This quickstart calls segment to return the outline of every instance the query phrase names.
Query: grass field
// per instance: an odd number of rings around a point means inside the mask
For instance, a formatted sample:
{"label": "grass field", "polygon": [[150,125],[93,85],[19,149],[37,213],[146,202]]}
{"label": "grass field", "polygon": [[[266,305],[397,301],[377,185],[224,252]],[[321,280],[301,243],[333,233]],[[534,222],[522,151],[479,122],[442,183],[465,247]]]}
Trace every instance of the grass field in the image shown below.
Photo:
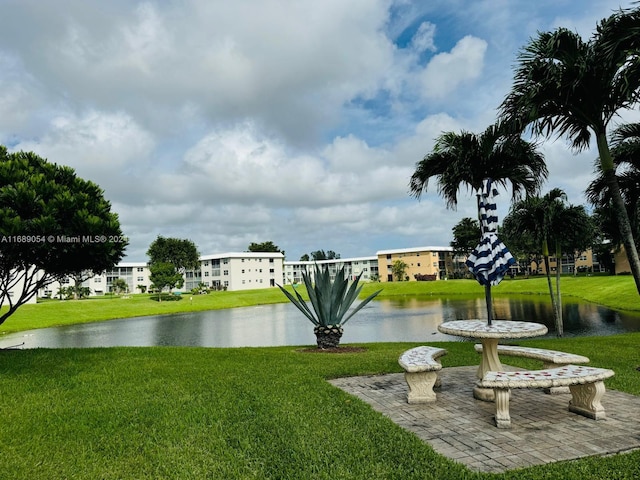
{"label": "grass field", "polygon": [[[405,343],[364,344],[365,353],[339,354],[309,354],[290,347],[229,349],[174,347],[37,350],[0,350],[0,418],[0,478],[17,479],[294,479],[445,479],[638,479],[640,474],[640,452],[539,466],[501,475],[476,474],[436,453],[426,444],[362,402],[325,382],[327,378],[401,371],[396,361],[400,353],[415,344]],[[607,387],[640,395],[638,348],[640,333],[609,337],[530,341],[530,345],[563,349],[589,356],[593,365],[615,369],[616,376],[607,381]],[[439,344],[450,351],[443,361],[445,367],[478,363],[477,355],[464,341]]]}
{"label": "grass field", "polygon": [[[366,349],[363,353],[308,354],[295,347],[251,348],[153,347],[133,348],[0,350],[0,419],[0,479],[232,479],[404,479],[532,479],[640,479],[640,451],[533,467],[501,475],[477,474],[436,453],[426,444],[362,402],[327,383],[325,379],[346,376],[400,372],[397,357],[414,343],[377,343],[360,345]],[[178,311],[201,310],[287,301],[278,289],[239,292],[221,292],[159,304],[143,295],[61,302],[53,301],[24,307],[2,327],[20,329]],[[606,386],[640,396],[640,332],[614,336],[528,340],[521,344],[568,351],[590,357],[592,365],[614,369],[616,374]],[[621,309],[640,311],[631,277],[583,277],[563,280],[564,295]],[[382,286],[385,297],[427,295],[482,295],[482,290],[473,280],[366,285],[363,293]],[[546,295],[545,279],[504,281],[494,292],[498,295]],[[477,355],[467,342],[441,342],[450,354],[443,358],[443,366],[477,365]],[[527,368],[534,365],[514,358],[513,363]]]}

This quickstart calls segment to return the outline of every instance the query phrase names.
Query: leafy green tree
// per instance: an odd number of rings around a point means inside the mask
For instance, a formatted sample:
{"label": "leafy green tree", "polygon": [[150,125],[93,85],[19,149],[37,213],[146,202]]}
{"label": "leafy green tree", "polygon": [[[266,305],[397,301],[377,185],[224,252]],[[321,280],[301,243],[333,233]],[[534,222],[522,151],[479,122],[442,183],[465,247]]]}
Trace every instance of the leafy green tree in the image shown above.
{"label": "leafy green tree", "polygon": [[117,278],[112,281],[112,285],[111,285],[113,290],[117,294],[126,293],[128,290],[128,286],[127,282],[123,279],[119,278]]}
{"label": "leafy green tree", "polygon": [[128,242],[122,233],[117,214],[111,212],[111,204],[104,197],[104,192],[94,183],[77,177],[72,168],[53,164],[31,152],[8,153],[4,146],[0,146],[0,308],[6,303],[8,307],[0,316],[0,325],[19,308],[36,294],[38,290],[54,281],[74,273],[89,270],[97,274],[111,268],[122,259]]}
{"label": "leafy green tree", "polygon": [[151,244],[147,252],[149,258],[150,278],[154,286],[159,292],[158,300],[161,301],[161,292],[166,288],[181,288],[184,282],[183,276],[186,270],[195,270],[199,265],[199,254],[196,246],[194,242],[188,239],[168,238],[159,236]]}
{"label": "leafy green tree", "polygon": [[469,217],[465,217],[453,227],[452,231],[453,235],[453,241],[450,242],[454,255],[458,255],[467,256],[473,251],[481,237],[481,231],[478,219],[473,219]]}
{"label": "leafy green tree", "polygon": [[146,293],[147,288],[146,285],[140,284],[135,288],[139,289],[142,294]]}
{"label": "leafy green tree", "polygon": [[640,262],[631,224],[620,189],[607,136],[607,130],[611,120],[619,112],[636,104],[640,83],[638,52],[640,44],[640,10],[636,8],[631,10],[621,10],[598,23],[596,33],[586,42],[578,34],[565,28],[559,28],[551,32],[541,32],[520,52],[511,91],[501,105],[501,116],[505,121],[519,129],[530,127],[534,134],[549,137],[554,134],[568,137],[574,150],[581,151],[588,148],[593,134],[598,149],[601,172],[608,189],[622,239],[637,288],[640,294]]}
{"label": "leafy green tree", "polygon": [[181,288],[184,283],[184,279],[182,274],[178,272],[173,264],[168,262],[159,262],[150,264],[150,279],[153,284],[153,288],[158,291],[158,301],[161,301],[161,297],[162,291],[166,289]]}
{"label": "leafy green tree", "polygon": [[310,258],[308,254],[304,254],[300,257],[300,261],[310,261]]}
{"label": "leafy green tree", "polygon": [[[453,227],[452,231],[454,240],[449,243],[453,250],[454,257],[466,257],[471,254],[471,253],[477,245],[481,236],[481,230],[478,220],[467,217],[465,217]],[[459,279],[464,273],[460,271],[463,264],[462,262],[456,264],[456,275]]]}
{"label": "leafy green tree", "polygon": [[151,244],[147,252],[151,264],[162,263],[169,263],[173,265],[176,271],[182,274],[187,270],[192,270],[198,268],[199,264],[199,254],[196,246],[194,242],[188,239],[168,238],[158,236]]}
{"label": "leafy green tree", "polygon": [[252,242],[248,247],[248,251],[253,252],[280,252],[284,255],[285,252],[279,249],[280,248],[271,241],[267,241],[262,243],[258,243]]}
{"label": "leafy green tree", "polygon": [[335,252],[331,250],[330,250],[326,252],[323,250],[316,250],[318,251],[311,252],[311,258],[313,261],[328,260],[340,259],[340,255]]}
{"label": "leafy green tree", "polygon": [[[568,205],[565,192],[557,188],[552,190],[543,197],[531,196],[514,204],[503,223],[503,230],[518,233],[512,237],[516,245],[524,241],[524,248],[531,248],[529,244],[531,240],[537,243],[544,260],[548,286],[553,308],[557,335],[562,337],[563,333],[562,306],[560,284],[561,260],[564,252],[572,254],[586,250],[592,245],[595,234],[595,226],[583,206],[576,206]],[[556,256],[556,288],[555,293],[552,285],[549,258],[552,253]]]}
{"label": "leafy green tree", "polygon": [[406,272],[408,265],[403,261],[398,259],[393,262],[391,266],[392,272],[393,277],[399,282],[404,281],[406,276]]}

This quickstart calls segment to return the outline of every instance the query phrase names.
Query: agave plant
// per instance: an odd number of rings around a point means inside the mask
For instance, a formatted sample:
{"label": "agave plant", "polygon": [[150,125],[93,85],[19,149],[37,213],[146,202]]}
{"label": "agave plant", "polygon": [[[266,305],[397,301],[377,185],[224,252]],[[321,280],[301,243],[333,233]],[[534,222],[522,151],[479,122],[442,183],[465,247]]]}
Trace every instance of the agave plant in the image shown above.
{"label": "agave plant", "polygon": [[311,303],[311,308],[296,290],[294,296],[278,284],[278,286],[287,297],[315,326],[314,330],[319,348],[333,348],[337,347],[343,332],[342,326],[377,295],[382,291],[376,291],[365,299],[355,308],[349,310],[363,287],[357,287],[362,274],[361,272],[350,285],[344,274],[344,266],[337,272],[335,280],[331,280],[328,267],[322,269],[316,264],[314,268],[314,276],[315,282],[312,282],[311,275],[306,271],[301,274]]}

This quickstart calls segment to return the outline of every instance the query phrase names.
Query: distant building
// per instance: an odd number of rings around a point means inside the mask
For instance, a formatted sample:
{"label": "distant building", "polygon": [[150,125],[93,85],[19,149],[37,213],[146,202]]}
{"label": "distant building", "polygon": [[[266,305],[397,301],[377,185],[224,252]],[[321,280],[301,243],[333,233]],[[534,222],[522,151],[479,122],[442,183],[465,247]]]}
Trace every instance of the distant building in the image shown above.
{"label": "distant building", "polygon": [[406,264],[405,275],[404,281],[415,281],[417,276],[431,276],[436,280],[440,280],[448,278],[453,278],[454,266],[454,256],[452,247],[432,246],[419,247],[379,251],[376,253],[378,260],[379,277],[381,282],[389,282],[398,281],[394,278],[392,267],[394,262],[399,260]]}
{"label": "distant building", "polygon": [[284,262],[284,275],[283,284],[297,284],[303,282],[302,273],[307,270],[313,280],[314,265],[327,266],[329,269],[331,279],[334,280],[338,270],[344,266],[345,270],[344,273],[346,278],[353,280],[362,272],[361,281],[367,281],[378,280],[379,276],[378,271],[378,259],[375,255],[370,257],[363,257],[340,259],[310,261]]}
{"label": "distant building", "polygon": [[[604,266],[601,265],[595,253],[590,248],[588,250],[577,255],[567,254],[563,254],[560,260],[560,274],[573,274],[579,272],[598,272],[605,271]],[[530,271],[540,274],[546,274],[545,263],[541,260],[539,264],[532,263],[530,267]],[[558,260],[555,255],[549,257],[549,265],[550,273],[555,274],[558,268]],[[618,260],[618,256],[616,256],[616,261]],[[623,257],[626,261],[626,256]]]}
{"label": "distant building", "polygon": [[281,282],[283,277],[283,271],[284,255],[280,252],[233,252],[227,253],[202,256],[200,260],[200,271],[193,272],[193,277],[189,277],[190,272],[186,272],[185,291],[197,287],[200,282],[209,288],[222,289],[234,291],[241,290],[275,287],[277,283]]}

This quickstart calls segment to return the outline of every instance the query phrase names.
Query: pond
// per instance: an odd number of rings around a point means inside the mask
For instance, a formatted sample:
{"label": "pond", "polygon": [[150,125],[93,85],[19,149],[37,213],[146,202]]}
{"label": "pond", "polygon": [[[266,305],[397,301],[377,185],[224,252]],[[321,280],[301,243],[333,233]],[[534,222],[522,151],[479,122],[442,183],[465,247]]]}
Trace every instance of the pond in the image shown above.
{"label": "pond", "polygon": [[[290,303],[221,310],[141,317],[33,330],[0,336],[0,348],[19,346],[23,348],[65,348],[129,346],[194,346],[217,347],[283,346],[314,345],[313,325]],[[342,344],[399,341],[422,342],[449,340],[456,341],[464,339],[439,333],[436,327],[443,322],[462,319],[486,318],[485,298],[463,299],[413,297],[409,299],[373,301],[346,323]],[[640,315],[615,311],[593,304],[564,302],[564,316],[565,336],[591,336],[640,331]],[[494,298],[495,318],[531,321],[545,324],[549,329],[548,337],[555,337],[552,312],[550,303],[519,298]]]}

